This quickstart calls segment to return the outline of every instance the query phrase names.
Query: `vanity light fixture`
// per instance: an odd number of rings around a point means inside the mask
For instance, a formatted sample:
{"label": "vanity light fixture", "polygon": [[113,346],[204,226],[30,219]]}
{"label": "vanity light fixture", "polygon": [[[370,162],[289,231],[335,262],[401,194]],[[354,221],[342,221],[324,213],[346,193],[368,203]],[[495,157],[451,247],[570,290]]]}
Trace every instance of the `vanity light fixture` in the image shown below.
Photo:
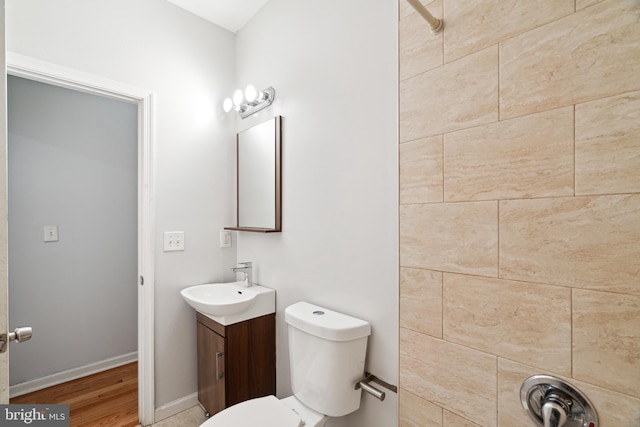
{"label": "vanity light fixture", "polygon": [[258,92],[253,85],[248,85],[244,92],[244,93],[239,89],[234,92],[233,98],[226,98],[223,103],[223,108],[225,112],[229,112],[232,110],[236,110],[240,116],[243,119],[263,109],[272,104],[275,98],[275,90],[271,87],[270,87]]}

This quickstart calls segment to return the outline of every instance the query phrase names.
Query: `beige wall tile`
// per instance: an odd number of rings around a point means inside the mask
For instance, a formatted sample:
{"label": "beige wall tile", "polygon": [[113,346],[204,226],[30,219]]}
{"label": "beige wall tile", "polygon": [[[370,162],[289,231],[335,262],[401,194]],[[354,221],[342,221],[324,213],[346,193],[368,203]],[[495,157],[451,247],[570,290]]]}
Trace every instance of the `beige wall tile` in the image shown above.
{"label": "beige wall tile", "polygon": [[[408,1],[404,0],[399,0],[399,19],[403,19],[409,15],[416,12],[413,7]],[[435,1],[433,0],[420,0],[421,4],[422,4],[431,12],[432,4]],[[435,0],[436,1],[442,1],[440,0]],[[435,17],[435,13],[431,13],[434,14]]]}
{"label": "beige wall tile", "polygon": [[574,194],[574,112],[572,106],[446,134],[444,138],[444,201],[459,201],[558,196],[570,196]]}
{"label": "beige wall tile", "polygon": [[576,10],[581,10],[585,8],[600,2],[605,1],[603,0],[576,0]]}
{"label": "beige wall tile", "polygon": [[640,92],[636,91],[618,96],[576,105],[575,157],[576,181],[576,194],[609,194],[633,192],[640,192]]}
{"label": "beige wall tile", "polygon": [[401,267],[400,272],[400,326],[440,338],[442,337],[442,273],[433,271]]}
{"label": "beige wall tile", "polygon": [[[443,427],[479,427],[478,425],[468,420],[450,412],[445,410],[443,413]],[[426,427],[426,424],[421,427]]]}
{"label": "beige wall tile", "polygon": [[398,0],[398,8],[399,20],[403,19],[409,15],[414,12],[414,10],[412,6],[405,0]]}
{"label": "beige wall tile", "polygon": [[573,376],[578,379],[629,394],[640,398],[640,296],[588,291],[576,289],[573,292]]}
{"label": "beige wall tile", "polygon": [[414,267],[442,271],[465,273],[483,276],[497,277],[498,245],[497,202],[472,202],[468,203],[455,203],[412,205],[400,206],[400,266]]}
{"label": "beige wall tile", "polygon": [[472,418],[484,426],[493,426],[496,422],[496,357],[412,331],[401,328],[400,333],[400,383],[401,387],[448,410],[468,419]]}
{"label": "beige wall tile", "polygon": [[444,274],[443,283],[443,335],[444,339],[476,349],[565,375],[571,375],[571,289],[569,288],[453,274]]}
{"label": "beige wall tile", "polygon": [[565,379],[576,387],[590,399],[596,409],[599,419],[599,423],[598,427],[636,427],[640,425],[640,400],[624,394],[598,387],[572,379]]}
{"label": "beige wall tile", "polygon": [[[520,401],[520,388],[525,379],[533,375],[550,373],[500,358],[498,362],[498,427],[538,427],[526,414],[522,408]],[[623,394],[601,388],[570,378],[560,377],[581,391],[593,404],[597,412],[599,420],[599,427],[636,427],[640,425],[640,400]]]}
{"label": "beige wall tile", "polygon": [[[444,0],[445,35],[418,43],[418,22],[405,19],[402,38],[399,93],[401,157],[400,256],[400,323],[400,417],[411,426],[465,426],[472,421],[482,426],[535,427],[520,406],[519,386],[529,375],[545,373],[568,374],[566,356],[567,346],[573,348],[572,368],[575,379],[567,379],[592,399],[600,416],[600,427],[640,427],[638,324],[640,291],[640,193],[640,172],[640,112],[640,3],[636,0],[575,0],[576,14],[570,11],[565,0],[518,1],[514,0]],[[439,292],[439,272],[445,272],[445,340],[436,338],[442,313],[432,306],[420,320],[420,298]],[[574,109],[575,103],[575,183],[568,183],[567,136],[572,127],[558,117]],[[527,322],[557,304],[561,310],[550,331],[540,331],[540,325]],[[573,293],[573,333],[566,334],[566,293]],[[553,335],[562,352],[555,364],[539,347],[553,348]],[[444,152],[437,153],[422,140],[442,138]],[[529,334],[540,334],[542,343],[527,354],[520,349],[534,344]],[[456,284],[459,273],[480,276],[469,279],[475,285]],[[400,17],[415,13],[405,0],[400,0]],[[562,150],[556,152],[555,132],[561,132]],[[511,299],[523,304],[504,312]],[[509,329],[521,321],[522,336]],[[426,0],[422,0],[436,16],[439,11]]]}
{"label": "beige wall tile", "polygon": [[443,184],[442,135],[404,143],[400,144],[399,150],[400,166],[400,204],[442,202],[443,198]]}
{"label": "beige wall tile", "polygon": [[445,63],[504,40],[562,17],[574,12],[574,0],[548,0],[534,1],[504,0],[497,2],[493,0],[445,0],[445,8],[446,12],[445,21]]}
{"label": "beige wall tile", "polygon": [[500,48],[500,119],[542,111],[598,98],[640,89],[640,3],[633,1],[606,0],[586,8],[574,14],[505,41]]}
{"label": "beige wall tile", "polygon": [[500,358],[498,360],[498,427],[511,427],[515,426],[526,427],[538,427],[540,426],[532,421],[522,407],[520,399],[520,388],[523,382],[530,376],[540,374],[549,374],[548,372]]}
{"label": "beige wall tile", "polygon": [[627,195],[500,201],[500,278],[520,280],[597,290],[636,294],[640,294],[640,271],[638,267],[640,251],[640,194]]}
{"label": "beige wall tile", "polygon": [[[436,35],[432,34],[428,22],[420,15],[416,12],[414,12],[399,21],[399,57],[400,61],[399,72],[399,80],[401,81],[439,66],[443,65],[443,32]],[[442,0],[437,0],[428,5],[429,12],[436,17],[442,17]]]}
{"label": "beige wall tile", "polygon": [[399,398],[399,423],[398,427],[423,427],[427,426],[434,427],[442,427],[443,423],[442,416],[442,408],[401,388],[398,390]]}
{"label": "beige wall tile", "polygon": [[498,121],[498,48],[494,46],[401,82],[399,87],[400,97],[400,141],[403,142],[488,123]]}

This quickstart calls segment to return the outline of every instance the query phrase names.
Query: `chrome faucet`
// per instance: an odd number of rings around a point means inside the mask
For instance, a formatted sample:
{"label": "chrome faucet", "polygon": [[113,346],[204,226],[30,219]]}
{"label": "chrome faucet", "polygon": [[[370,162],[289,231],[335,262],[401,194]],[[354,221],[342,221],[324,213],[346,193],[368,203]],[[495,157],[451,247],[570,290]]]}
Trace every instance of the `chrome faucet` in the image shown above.
{"label": "chrome faucet", "polygon": [[252,281],[252,262],[239,262],[237,267],[232,268],[232,271],[236,273],[240,272],[244,273],[244,278],[245,286],[248,287],[252,286],[253,282]]}

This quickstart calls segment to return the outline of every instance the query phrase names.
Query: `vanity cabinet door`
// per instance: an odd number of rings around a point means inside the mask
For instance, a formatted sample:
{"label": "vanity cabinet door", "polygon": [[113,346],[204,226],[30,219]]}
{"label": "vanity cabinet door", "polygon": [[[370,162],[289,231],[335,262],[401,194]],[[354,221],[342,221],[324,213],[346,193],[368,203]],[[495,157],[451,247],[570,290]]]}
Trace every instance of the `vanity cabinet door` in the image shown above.
{"label": "vanity cabinet door", "polygon": [[249,399],[276,394],[276,361],[275,338],[275,313],[227,326],[225,330],[225,336],[227,340],[227,375],[229,379],[229,384],[227,388],[227,407]]}
{"label": "vanity cabinet door", "polygon": [[230,406],[243,401],[276,393],[275,313],[225,326],[197,312],[197,357],[198,379],[198,398],[208,415],[213,415]]}
{"label": "vanity cabinet door", "polygon": [[197,326],[197,354],[198,376],[198,399],[208,413],[212,415],[224,409],[226,401],[225,388],[226,374],[225,362],[226,358],[225,339],[198,321]]}

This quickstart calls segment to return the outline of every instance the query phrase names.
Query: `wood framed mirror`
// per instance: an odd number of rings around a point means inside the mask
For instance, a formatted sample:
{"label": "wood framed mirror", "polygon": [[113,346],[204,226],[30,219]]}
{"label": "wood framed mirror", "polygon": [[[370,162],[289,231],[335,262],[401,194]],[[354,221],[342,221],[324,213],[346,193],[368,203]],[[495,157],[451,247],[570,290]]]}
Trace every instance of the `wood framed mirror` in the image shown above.
{"label": "wood framed mirror", "polygon": [[228,230],[259,232],[281,232],[281,130],[282,116],[277,116],[254,126],[237,134],[236,143],[236,182],[237,186],[236,205],[236,226],[224,228]]}

